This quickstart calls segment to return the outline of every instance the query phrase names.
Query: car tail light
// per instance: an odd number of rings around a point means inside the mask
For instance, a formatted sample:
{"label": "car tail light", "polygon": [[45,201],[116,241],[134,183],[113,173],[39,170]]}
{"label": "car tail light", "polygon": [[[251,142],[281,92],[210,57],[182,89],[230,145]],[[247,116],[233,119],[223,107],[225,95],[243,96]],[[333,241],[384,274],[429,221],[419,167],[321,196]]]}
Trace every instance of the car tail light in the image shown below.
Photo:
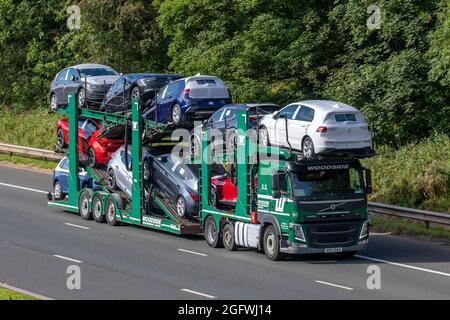
{"label": "car tail light", "polygon": [[328,130],[329,129],[325,126],[321,126],[315,131],[317,132],[321,132],[326,133]]}
{"label": "car tail light", "polygon": [[254,122],[252,121],[257,121],[257,116],[250,116],[249,119],[249,121]]}
{"label": "car tail light", "polygon": [[199,196],[200,195],[196,194],[189,192],[189,193],[191,197],[194,201],[199,201]]}
{"label": "car tail light", "polygon": [[185,98],[189,98],[189,93],[190,95],[191,89],[189,88],[185,88],[183,92]]}
{"label": "car tail light", "polygon": [[254,224],[258,223],[257,222],[257,212],[252,212],[251,215],[251,222]]}

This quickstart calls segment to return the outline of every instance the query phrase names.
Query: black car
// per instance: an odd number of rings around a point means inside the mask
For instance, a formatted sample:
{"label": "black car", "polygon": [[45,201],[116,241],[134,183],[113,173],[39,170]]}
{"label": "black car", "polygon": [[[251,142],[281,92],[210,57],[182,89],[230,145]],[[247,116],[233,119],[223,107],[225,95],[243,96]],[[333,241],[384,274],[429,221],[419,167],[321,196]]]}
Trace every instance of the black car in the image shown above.
{"label": "black car", "polygon": [[169,82],[182,78],[182,75],[172,74],[142,73],[136,73],[132,74],[125,74],[120,77],[109,90],[99,110],[110,112],[116,112],[127,111],[131,109],[131,102],[133,98],[140,99],[143,106],[149,100],[153,99],[157,92]]}
{"label": "black car", "polygon": [[[205,122],[204,127],[212,130],[212,142],[215,147],[220,145],[224,148],[227,147],[224,142],[229,141],[235,144],[236,142],[236,133],[237,125],[236,110],[247,110],[249,115],[250,127],[256,129],[258,124],[258,120],[265,115],[272,113],[280,109],[279,105],[271,103],[259,103],[255,104],[230,104],[226,105],[217,111]],[[193,145],[195,155],[198,156],[200,153],[200,146],[202,126],[198,126],[193,129],[191,140]]]}
{"label": "black car", "polygon": [[80,64],[61,70],[52,81],[50,91],[50,100],[51,108],[55,110],[61,107],[66,107],[68,103],[68,94],[71,92],[78,93],[78,103],[79,107],[92,107],[97,108],[102,102],[106,94],[112,85],[120,76],[117,71],[106,65],[94,64]]}

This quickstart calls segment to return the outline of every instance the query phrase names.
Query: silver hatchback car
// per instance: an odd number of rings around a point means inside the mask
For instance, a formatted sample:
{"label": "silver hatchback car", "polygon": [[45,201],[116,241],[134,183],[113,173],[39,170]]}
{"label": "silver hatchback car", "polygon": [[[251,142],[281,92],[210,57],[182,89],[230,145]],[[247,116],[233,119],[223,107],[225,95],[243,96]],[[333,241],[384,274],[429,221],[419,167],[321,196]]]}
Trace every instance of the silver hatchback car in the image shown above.
{"label": "silver hatchback car", "polygon": [[117,151],[113,153],[111,158],[108,163],[107,167],[108,179],[108,184],[109,188],[113,190],[117,188],[121,190],[131,197],[132,181],[132,176],[131,165],[132,161],[131,154],[131,144],[128,148],[128,160],[125,152],[125,146],[121,146]]}

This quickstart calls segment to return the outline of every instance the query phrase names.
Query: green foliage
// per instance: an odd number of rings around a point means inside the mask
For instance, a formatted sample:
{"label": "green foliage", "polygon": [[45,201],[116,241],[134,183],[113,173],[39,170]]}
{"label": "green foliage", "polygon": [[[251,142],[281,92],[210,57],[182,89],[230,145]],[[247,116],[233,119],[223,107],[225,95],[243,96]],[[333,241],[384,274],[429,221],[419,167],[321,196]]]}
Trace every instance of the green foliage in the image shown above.
{"label": "green foliage", "polygon": [[373,176],[374,192],[371,200],[408,207],[419,208],[442,212],[450,212],[450,138],[445,135],[434,135],[418,143],[407,145],[398,150],[386,146],[379,148],[377,156],[363,161],[364,165],[372,170]]}

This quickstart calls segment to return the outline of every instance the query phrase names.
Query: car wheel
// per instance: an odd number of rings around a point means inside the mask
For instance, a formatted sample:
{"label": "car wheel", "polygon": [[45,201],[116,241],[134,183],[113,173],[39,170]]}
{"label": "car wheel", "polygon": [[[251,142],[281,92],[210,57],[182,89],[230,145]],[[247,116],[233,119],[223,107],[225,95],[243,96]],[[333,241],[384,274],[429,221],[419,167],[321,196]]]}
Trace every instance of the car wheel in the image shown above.
{"label": "car wheel", "polygon": [[63,194],[61,185],[59,181],[56,181],[54,184],[54,196],[55,200],[62,200],[63,198]]}
{"label": "car wheel", "polygon": [[62,149],[66,147],[66,145],[62,129],[60,128],[58,128],[57,133],[57,146]]}
{"label": "car wheel", "polygon": [[218,208],[219,204],[217,190],[218,189],[214,186],[211,187],[210,201],[212,206],[216,208]]}
{"label": "car wheel", "polygon": [[186,214],[186,204],[185,199],[181,196],[179,197],[178,198],[176,204],[176,212],[179,217],[184,217]]}
{"label": "car wheel", "polygon": [[222,236],[224,248],[230,251],[234,251],[237,250],[237,246],[235,243],[234,232],[234,228],[233,224],[227,222],[223,228]]}
{"label": "car wheel", "polygon": [[182,114],[180,106],[177,104],[175,104],[172,108],[172,122],[176,124],[179,124],[181,122],[182,118]]}
{"label": "car wheel", "polygon": [[217,227],[213,216],[208,216],[208,217],[205,222],[204,227],[204,237],[209,246],[213,247],[214,248],[218,248],[223,246],[223,243],[220,238],[220,232],[219,232]]}
{"label": "car wheel", "polygon": [[50,105],[52,110],[57,110],[58,106],[57,98],[55,94],[52,94],[50,100]]}
{"label": "car wheel", "polygon": [[84,190],[86,191],[81,192],[79,200],[79,213],[82,219],[87,220],[91,220],[92,218],[92,213],[89,207],[89,201],[92,194],[92,191],[88,190]]}
{"label": "car wheel", "polygon": [[88,151],[88,158],[89,166],[92,168],[94,168],[97,164],[95,150],[93,148],[89,148]]}
{"label": "car wheel", "polygon": [[265,146],[270,146],[270,144],[268,132],[267,128],[264,126],[262,126],[259,130],[259,144]]}
{"label": "car wheel", "polygon": [[85,108],[86,106],[86,99],[85,90],[86,89],[82,88],[78,91],[78,104],[79,108]]}
{"label": "car wheel", "polygon": [[99,194],[95,194],[93,197],[92,202],[92,215],[95,221],[99,223],[104,223],[106,218],[105,219],[105,215],[103,215],[103,207],[102,200]]}
{"label": "car wheel", "polygon": [[116,188],[116,179],[115,175],[114,170],[110,168],[108,171],[108,186],[111,190],[115,190]]}
{"label": "car wheel", "polygon": [[307,137],[303,140],[302,147],[302,152],[305,158],[311,158],[315,156],[314,145],[312,140],[308,137]]}
{"label": "car wheel", "polygon": [[267,258],[273,261],[275,261],[282,260],[285,256],[285,254],[280,251],[280,246],[278,234],[274,226],[270,225],[265,229],[264,236],[264,251]]}
{"label": "car wheel", "polygon": [[131,92],[131,103],[133,99],[134,99],[138,101],[140,100],[140,91],[139,87],[135,86],[135,88],[134,86]]}
{"label": "car wheel", "polygon": [[194,136],[193,138],[192,136],[192,143],[193,153],[195,157],[199,157],[201,154],[201,149],[200,142],[198,138]]}

